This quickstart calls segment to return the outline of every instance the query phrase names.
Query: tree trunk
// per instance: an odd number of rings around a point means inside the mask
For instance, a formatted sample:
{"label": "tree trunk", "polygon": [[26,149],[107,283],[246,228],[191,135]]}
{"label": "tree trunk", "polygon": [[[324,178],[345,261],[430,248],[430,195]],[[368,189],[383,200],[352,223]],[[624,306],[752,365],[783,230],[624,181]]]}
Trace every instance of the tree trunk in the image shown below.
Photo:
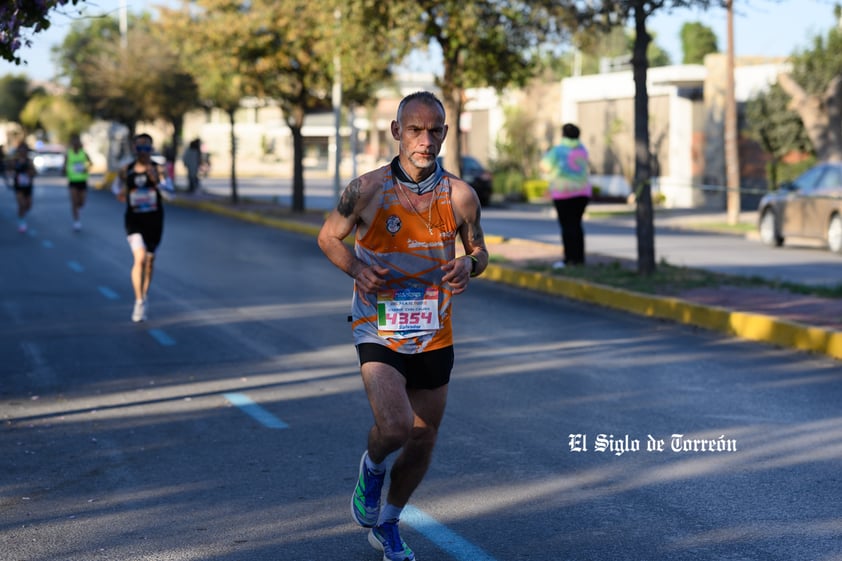
{"label": "tree trunk", "polygon": [[173,186],[175,186],[176,182],[175,164],[179,150],[180,142],[182,135],[184,118],[182,116],[172,118],[171,123],[173,127],[173,133],[171,139],[171,151],[169,155],[172,157],[172,178]]}
{"label": "tree trunk", "polygon": [[842,76],[836,76],[830,83],[823,94],[809,94],[787,74],[779,74],[778,82],[782,89],[792,98],[789,107],[797,112],[803,123],[807,134],[812,143],[818,160],[823,161],[842,161]]}
{"label": "tree trunk", "polygon": [[238,195],[236,171],[236,154],[237,150],[235,128],[235,110],[228,111],[230,130],[230,150],[231,168],[230,172],[231,186],[231,200],[234,205],[238,204]]}
{"label": "tree trunk", "polygon": [[302,131],[300,126],[291,127],[293,142],[293,151],[294,155],[293,170],[292,212],[302,213],[305,211],[304,184],[303,165],[304,147]]}
{"label": "tree trunk", "polygon": [[635,122],[634,126],[635,146],[635,169],[633,182],[636,201],[636,226],[638,257],[638,272],[643,275],[651,275],[655,270],[655,251],[653,209],[651,193],[651,159],[649,147],[647,71],[648,67],[647,50],[651,39],[646,29],[646,15],[642,3],[638,2],[634,8],[634,14],[636,35],[633,52],[633,73],[635,85]]}
{"label": "tree trunk", "polygon": [[298,213],[303,213],[305,209],[304,186],[304,174],[303,169],[304,147],[302,131],[305,111],[299,107],[295,107],[290,111],[287,119],[287,123],[291,132],[293,143],[293,168],[292,211]]}
{"label": "tree trunk", "polygon": [[461,124],[462,102],[463,94],[461,88],[444,86],[442,89],[443,102],[445,106],[446,114],[446,123],[448,127],[448,132],[445,142],[445,146],[443,162],[444,168],[461,177],[461,136],[460,132]]}
{"label": "tree trunk", "polygon": [[837,75],[828,86],[825,93],[825,101],[824,105],[827,109],[828,115],[828,144],[829,148],[826,159],[836,161],[842,161],[842,76]]}

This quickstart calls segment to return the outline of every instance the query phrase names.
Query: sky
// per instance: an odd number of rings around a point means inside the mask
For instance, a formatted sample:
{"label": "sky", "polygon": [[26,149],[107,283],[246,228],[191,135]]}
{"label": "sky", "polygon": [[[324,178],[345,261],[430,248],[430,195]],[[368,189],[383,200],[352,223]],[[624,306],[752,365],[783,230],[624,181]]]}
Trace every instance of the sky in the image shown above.
{"label": "sky", "polygon": [[[734,0],[735,12],[734,22],[735,50],[737,56],[787,56],[795,50],[809,48],[812,36],[824,34],[836,24],[833,15],[833,6],[836,0]],[[0,76],[8,74],[26,74],[33,80],[48,80],[56,74],[51,58],[51,47],[60,44],[69,29],[73,19],[79,17],[80,11],[86,14],[119,14],[121,1],[125,2],[130,12],[154,11],[155,7],[161,5],[178,6],[178,0],[87,0],[74,7],[63,8],[61,13],[54,14],[50,29],[33,37],[33,47],[23,49],[18,53],[28,64],[19,66],[0,60]],[[704,11],[682,8],[669,12],[663,11],[648,19],[649,30],[656,36],[656,43],[669,53],[672,61],[677,64],[681,62],[682,53],[679,33],[682,25],[687,22],[698,21],[710,27],[717,34],[719,50],[724,51],[727,45],[727,20],[725,10],[717,8]],[[424,70],[435,71],[435,68],[423,68],[423,58],[416,57],[408,68],[417,71]]]}

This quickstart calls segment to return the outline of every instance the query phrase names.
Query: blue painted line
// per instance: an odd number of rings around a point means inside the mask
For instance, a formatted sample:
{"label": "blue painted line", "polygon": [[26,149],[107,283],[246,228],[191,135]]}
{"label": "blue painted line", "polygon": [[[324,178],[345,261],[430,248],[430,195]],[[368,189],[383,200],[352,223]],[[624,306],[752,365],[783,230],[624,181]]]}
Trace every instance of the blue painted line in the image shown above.
{"label": "blue painted line", "polygon": [[84,271],[84,267],[79,263],[75,261],[68,261],[67,265],[68,265],[69,268],[75,272],[80,273]]}
{"label": "blue painted line", "polygon": [[494,558],[480,548],[472,544],[422,511],[408,504],[404,509],[401,516],[401,522],[408,524],[458,561],[496,561]]}
{"label": "blue painted line", "polygon": [[287,424],[259,405],[242,393],[225,393],[224,396],[231,404],[239,408],[245,413],[261,424],[268,428],[279,429],[285,429],[290,427]]}
{"label": "blue painted line", "polygon": [[158,329],[150,329],[148,332],[157,342],[163,346],[172,346],[176,344],[176,341],[173,339],[162,330]]}
{"label": "blue painted line", "polygon": [[110,300],[119,300],[119,295],[115,292],[109,288],[104,286],[99,286],[98,289],[101,294],[106,298]]}
{"label": "blue painted line", "polygon": [[42,243],[43,247],[49,249],[53,248],[54,246],[53,242],[52,242],[49,240],[43,240]]}

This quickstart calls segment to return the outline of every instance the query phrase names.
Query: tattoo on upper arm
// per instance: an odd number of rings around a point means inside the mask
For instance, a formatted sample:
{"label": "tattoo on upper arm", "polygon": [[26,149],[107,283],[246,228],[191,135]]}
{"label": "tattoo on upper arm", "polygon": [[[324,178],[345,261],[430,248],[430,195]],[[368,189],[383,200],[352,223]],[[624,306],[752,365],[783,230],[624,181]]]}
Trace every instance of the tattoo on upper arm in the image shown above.
{"label": "tattoo on upper arm", "polygon": [[337,211],[344,217],[349,217],[352,213],[360,197],[360,191],[361,183],[358,178],[351,181],[351,182],[343,192],[337,207]]}
{"label": "tattoo on upper arm", "polygon": [[481,226],[480,219],[480,211],[478,208],[476,214],[466,221],[464,225],[467,241],[471,246],[485,249],[484,233]]}
{"label": "tattoo on upper arm", "polygon": [[469,230],[471,243],[475,245],[483,247],[485,246],[484,237],[484,233],[481,226],[479,222],[474,222],[469,225]]}

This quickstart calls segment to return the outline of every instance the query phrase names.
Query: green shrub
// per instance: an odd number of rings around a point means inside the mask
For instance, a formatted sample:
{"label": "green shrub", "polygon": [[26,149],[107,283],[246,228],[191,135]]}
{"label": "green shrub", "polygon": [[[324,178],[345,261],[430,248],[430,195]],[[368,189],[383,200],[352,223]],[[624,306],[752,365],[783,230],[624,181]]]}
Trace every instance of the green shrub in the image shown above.
{"label": "green shrub", "polygon": [[521,200],[523,195],[522,188],[524,178],[523,173],[516,169],[512,168],[508,168],[495,171],[493,175],[493,192],[500,195],[505,199],[509,200],[516,199]]}

